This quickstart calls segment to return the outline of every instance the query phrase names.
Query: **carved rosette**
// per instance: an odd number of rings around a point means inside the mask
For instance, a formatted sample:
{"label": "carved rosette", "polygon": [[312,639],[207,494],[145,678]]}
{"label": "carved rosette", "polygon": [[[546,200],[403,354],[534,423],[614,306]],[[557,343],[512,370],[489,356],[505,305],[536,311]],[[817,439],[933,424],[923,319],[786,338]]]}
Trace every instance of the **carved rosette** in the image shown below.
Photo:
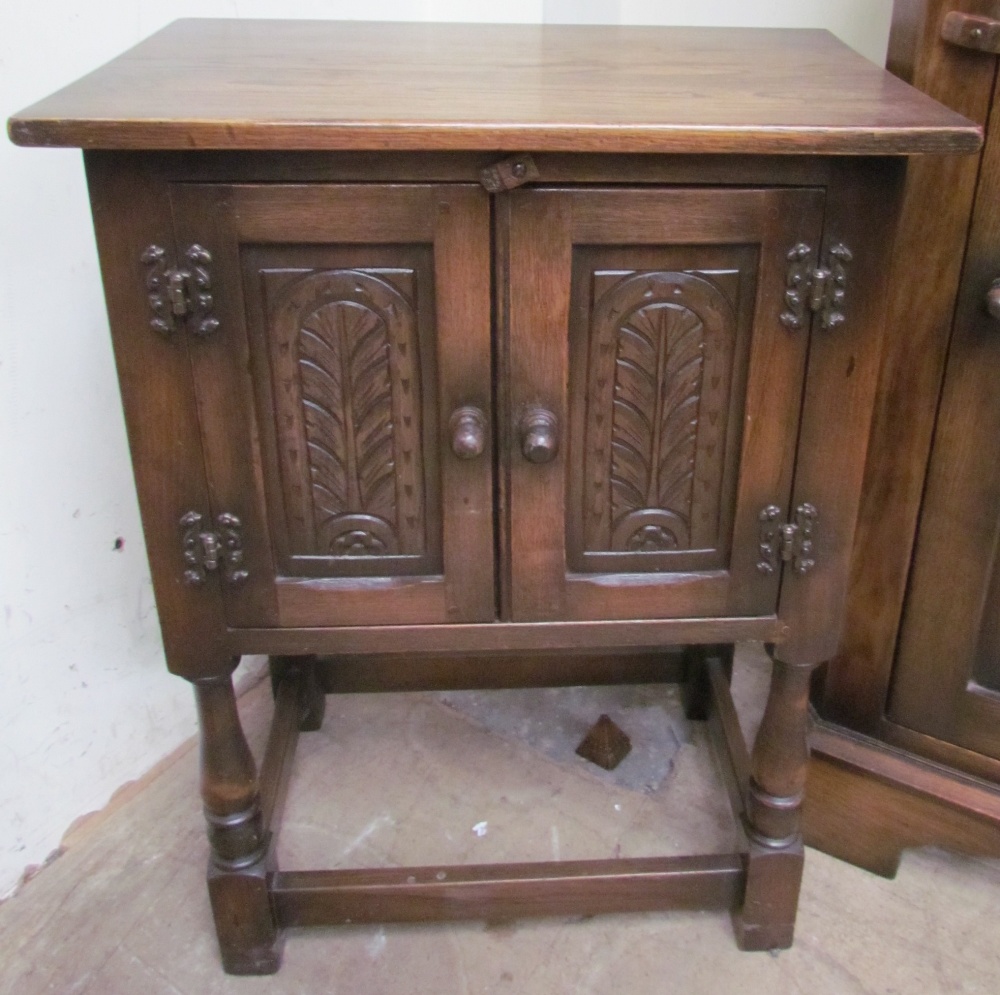
{"label": "carved rosette", "polygon": [[271,312],[271,325],[277,345],[277,375],[279,428],[293,545],[297,554],[342,557],[374,557],[423,553],[425,539],[420,450],[419,389],[412,270],[331,270],[310,272],[283,290]]}
{"label": "carved rosette", "polygon": [[724,440],[724,394],[729,379],[720,337],[731,337],[735,321],[732,307],[720,289],[702,276],[681,272],[595,273],[586,412],[584,499],[584,538],[586,551],[644,553],[692,549],[703,521],[717,516],[717,494]]}

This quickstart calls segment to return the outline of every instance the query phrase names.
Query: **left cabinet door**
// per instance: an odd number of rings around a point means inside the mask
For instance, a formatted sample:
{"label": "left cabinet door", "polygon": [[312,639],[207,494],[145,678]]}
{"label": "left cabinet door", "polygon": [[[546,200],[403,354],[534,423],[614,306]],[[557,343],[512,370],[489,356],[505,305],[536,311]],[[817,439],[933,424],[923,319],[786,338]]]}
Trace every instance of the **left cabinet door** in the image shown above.
{"label": "left cabinet door", "polygon": [[226,513],[239,519],[247,579],[235,584],[222,579],[227,623],[234,627],[293,627],[482,621],[495,618],[493,550],[490,313],[490,224],[488,195],[472,185],[229,185],[176,183],[170,190],[179,259],[194,245],[207,251],[213,323],[201,330],[197,313],[188,323],[191,360],[214,519]]}

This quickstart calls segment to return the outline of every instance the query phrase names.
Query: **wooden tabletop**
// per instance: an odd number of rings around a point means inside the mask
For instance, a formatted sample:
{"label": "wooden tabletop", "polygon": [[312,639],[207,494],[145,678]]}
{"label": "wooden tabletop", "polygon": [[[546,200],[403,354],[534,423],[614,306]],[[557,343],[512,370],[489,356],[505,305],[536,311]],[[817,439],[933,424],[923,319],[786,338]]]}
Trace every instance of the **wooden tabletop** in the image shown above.
{"label": "wooden tabletop", "polygon": [[982,139],[978,128],[878,68],[823,31],[585,26],[428,24],[192,19],[178,21],[93,73],[10,119],[11,140],[22,145],[128,149],[333,149],[886,154],[976,151]]}

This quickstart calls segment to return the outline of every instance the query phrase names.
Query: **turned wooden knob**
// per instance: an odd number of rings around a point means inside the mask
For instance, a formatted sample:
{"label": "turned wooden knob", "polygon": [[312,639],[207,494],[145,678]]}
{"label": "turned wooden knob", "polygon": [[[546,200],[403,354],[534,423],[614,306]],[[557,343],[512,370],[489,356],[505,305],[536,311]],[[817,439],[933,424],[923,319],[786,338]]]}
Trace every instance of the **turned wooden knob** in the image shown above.
{"label": "turned wooden knob", "polygon": [[487,425],[485,416],[480,409],[472,406],[458,408],[452,415],[449,423],[451,434],[451,444],[453,453],[460,459],[469,460],[479,457],[486,449],[486,433]]}
{"label": "turned wooden knob", "polygon": [[987,293],[985,303],[988,313],[995,319],[1000,320],[1000,278],[997,278],[991,285]]}
{"label": "turned wooden knob", "polygon": [[558,433],[556,416],[551,412],[541,408],[532,408],[525,413],[520,422],[521,451],[525,459],[532,463],[541,464],[551,461],[558,453]]}

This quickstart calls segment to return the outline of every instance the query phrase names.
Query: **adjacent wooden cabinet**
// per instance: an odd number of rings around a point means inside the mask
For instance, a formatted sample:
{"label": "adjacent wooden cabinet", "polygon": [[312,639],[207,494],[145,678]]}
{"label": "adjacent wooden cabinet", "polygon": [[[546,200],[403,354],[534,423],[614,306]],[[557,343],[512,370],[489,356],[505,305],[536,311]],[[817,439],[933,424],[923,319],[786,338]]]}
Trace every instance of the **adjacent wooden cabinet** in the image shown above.
{"label": "adjacent wooden cabinet", "polygon": [[997,84],[996,3],[896,0],[889,65],[902,76],[988,128],[981,157],[916,162],[908,176],[890,300],[888,325],[855,550],[845,638],[817,686],[814,701],[821,721],[814,733],[807,816],[808,842],[890,877],[906,848],[934,844],[978,855],[1000,856],[1000,590],[996,559],[1000,522],[1000,472],[995,446],[1000,420],[996,382],[1000,359],[995,282],[1000,274],[1000,95]]}
{"label": "adjacent wooden cabinet", "polygon": [[[882,332],[888,253],[908,153],[975,151],[978,129],[856,56],[824,33],[573,29],[181,21],[95,74],[11,120],[15,141],[83,146],[142,513],[170,669],[195,683],[202,729],[202,788],[212,852],[208,882],[225,966],[238,974],[276,970],[281,928],[322,923],[705,907],[733,909],[740,946],[756,950],[791,944],[802,864],[801,819],[810,674],[839,644]],[[687,686],[691,716],[707,717],[726,763],[742,847],[736,854],[480,867],[281,871],[275,841],[297,733],[321,722],[323,693],[340,688],[344,657],[358,658],[375,683],[540,684],[595,679],[588,657],[640,650]],[[275,724],[259,776],[238,724],[230,678],[234,655],[270,653],[276,692]],[[727,688],[732,643],[749,637],[768,643],[775,663],[767,709],[752,753],[743,742]],[[626,658],[616,674],[634,680],[640,669]],[[668,650],[687,646],[678,669]]]}

